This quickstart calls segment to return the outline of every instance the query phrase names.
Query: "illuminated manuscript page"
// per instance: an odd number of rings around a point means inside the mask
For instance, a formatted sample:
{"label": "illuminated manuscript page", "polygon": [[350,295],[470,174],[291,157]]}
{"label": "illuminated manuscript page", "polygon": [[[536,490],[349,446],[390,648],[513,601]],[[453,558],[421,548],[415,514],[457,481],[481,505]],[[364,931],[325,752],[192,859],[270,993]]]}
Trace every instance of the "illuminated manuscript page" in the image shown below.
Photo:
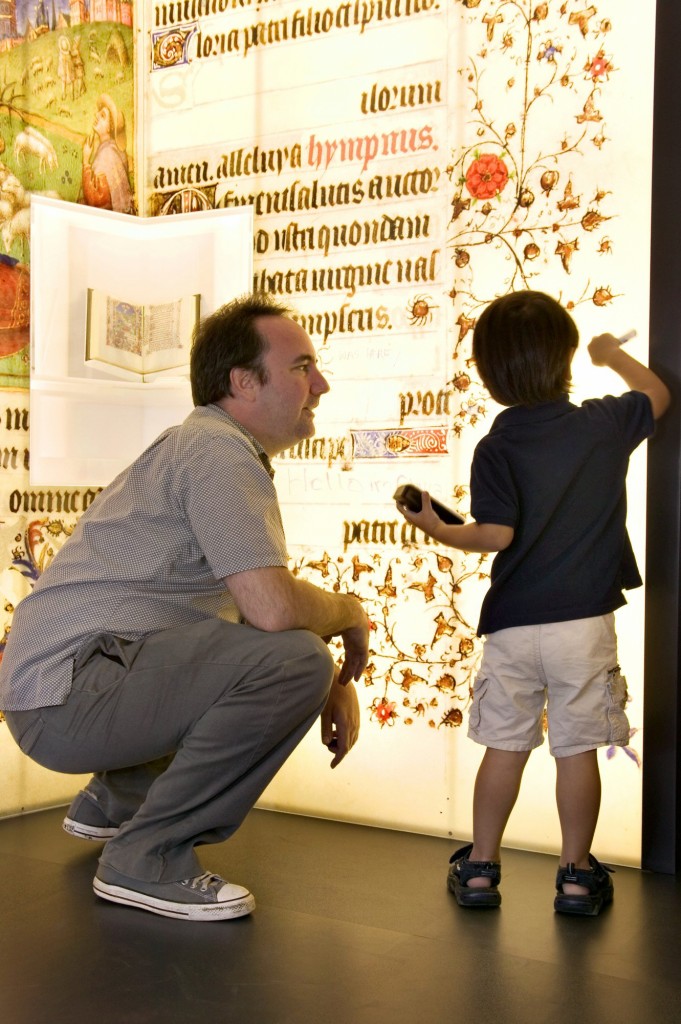
{"label": "illuminated manuscript page", "polygon": [[[314,730],[264,796],[269,806],[460,837],[469,836],[472,783],[482,750],[465,736],[472,684],[482,648],[475,626],[491,560],[429,544],[405,527],[390,498],[397,484],[412,480],[467,514],[469,468],[474,447],[498,412],[477,379],[470,358],[471,331],[483,306],[498,294],[527,287],[549,291],[571,309],[584,340],[603,330],[640,332],[631,349],[646,359],[653,22],[632,0],[586,6],[571,0],[558,2],[394,0],[360,3],[274,1],[266,4],[150,4],[144,41],[145,209],[152,216],[249,202],[255,210],[254,285],[290,303],[313,340],[332,389],[319,408],[316,440],[284,453],[275,467],[294,571],[322,586],[355,592],[364,599],[372,622],[372,657],[358,688],[363,714],[362,741],[333,777]],[[628,750],[603,750],[604,806],[597,843],[601,855],[635,862],[638,855],[641,734],[636,733]],[[511,844],[554,850],[559,840],[547,746],[534,754],[505,840]],[[622,661],[630,681],[632,725],[641,725],[643,603],[640,591],[618,615]],[[592,369],[583,349],[574,361],[575,399],[625,389],[609,372]],[[644,450],[632,463],[630,529],[642,560]]]}

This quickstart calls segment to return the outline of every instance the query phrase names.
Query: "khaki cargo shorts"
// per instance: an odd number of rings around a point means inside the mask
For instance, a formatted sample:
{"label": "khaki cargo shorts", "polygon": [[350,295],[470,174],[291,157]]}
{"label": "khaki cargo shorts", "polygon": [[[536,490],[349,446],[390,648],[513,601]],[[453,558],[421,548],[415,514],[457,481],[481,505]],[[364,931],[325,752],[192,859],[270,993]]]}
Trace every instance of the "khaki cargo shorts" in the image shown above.
{"label": "khaki cargo shorts", "polygon": [[613,612],[603,616],[563,622],[509,628],[492,633],[485,640],[481,665],[475,684],[469,719],[468,737],[488,747],[514,751],[529,751],[543,743],[543,711],[547,709],[549,748],[553,757],[565,757],[606,745],[624,746],[629,743],[630,727],[625,711],[628,698],[626,681],[619,670]]}

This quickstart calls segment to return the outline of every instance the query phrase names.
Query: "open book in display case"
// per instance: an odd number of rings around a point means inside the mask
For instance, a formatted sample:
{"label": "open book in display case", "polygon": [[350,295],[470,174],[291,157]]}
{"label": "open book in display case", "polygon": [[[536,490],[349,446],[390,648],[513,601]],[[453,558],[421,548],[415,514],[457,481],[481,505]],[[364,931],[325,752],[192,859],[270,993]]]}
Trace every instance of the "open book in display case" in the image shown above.
{"label": "open book in display case", "polygon": [[158,303],[135,303],[111,295],[99,289],[90,288],[87,299],[85,362],[87,366],[97,368],[121,378],[141,383],[152,381],[161,376],[180,378],[188,376],[193,331],[200,318],[201,294],[186,295]]}
{"label": "open book in display case", "polygon": [[31,203],[31,290],[30,485],[106,485],[167,427],[183,420],[192,408],[188,363],[192,332],[197,319],[210,314],[229,300],[250,290],[252,278],[253,211],[246,207],[151,218],[135,217],[38,196]]}

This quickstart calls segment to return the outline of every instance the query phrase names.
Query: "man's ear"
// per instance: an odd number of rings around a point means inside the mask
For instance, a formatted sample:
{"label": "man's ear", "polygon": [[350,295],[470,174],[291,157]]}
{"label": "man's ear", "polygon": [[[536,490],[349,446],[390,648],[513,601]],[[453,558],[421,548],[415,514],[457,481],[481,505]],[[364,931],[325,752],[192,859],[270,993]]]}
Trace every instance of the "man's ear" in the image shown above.
{"label": "man's ear", "polygon": [[230,381],[233,397],[241,400],[250,402],[255,399],[260,383],[255,372],[251,369],[240,367],[234,367],[230,373]]}

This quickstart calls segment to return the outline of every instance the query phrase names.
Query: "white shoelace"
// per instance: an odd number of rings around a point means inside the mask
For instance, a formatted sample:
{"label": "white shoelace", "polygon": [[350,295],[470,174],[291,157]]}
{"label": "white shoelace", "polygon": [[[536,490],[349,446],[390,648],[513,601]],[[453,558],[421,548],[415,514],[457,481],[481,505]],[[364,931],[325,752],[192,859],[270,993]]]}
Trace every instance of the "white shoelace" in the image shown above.
{"label": "white shoelace", "polygon": [[191,879],[183,880],[181,884],[191,889],[200,889],[201,892],[206,892],[213,887],[216,893],[218,888],[225,884],[225,880],[219,876],[209,872],[206,872]]}

